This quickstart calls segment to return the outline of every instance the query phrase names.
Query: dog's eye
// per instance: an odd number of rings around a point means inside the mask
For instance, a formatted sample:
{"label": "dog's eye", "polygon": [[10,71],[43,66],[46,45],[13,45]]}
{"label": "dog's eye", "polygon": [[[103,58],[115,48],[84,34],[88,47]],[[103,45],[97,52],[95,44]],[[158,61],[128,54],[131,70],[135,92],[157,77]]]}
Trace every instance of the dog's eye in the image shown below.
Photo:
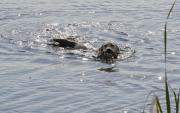
{"label": "dog's eye", "polygon": [[114,47],[114,45],[112,44],[109,45],[112,47]]}
{"label": "dog's eye", "polygon": [[103,50],[102,46],[100,49],[99,47],[99,51],[103,51]]}
{"label": "dog's eye", "polygon": [[105,49],[107,46],[108,45],[104,45]]}

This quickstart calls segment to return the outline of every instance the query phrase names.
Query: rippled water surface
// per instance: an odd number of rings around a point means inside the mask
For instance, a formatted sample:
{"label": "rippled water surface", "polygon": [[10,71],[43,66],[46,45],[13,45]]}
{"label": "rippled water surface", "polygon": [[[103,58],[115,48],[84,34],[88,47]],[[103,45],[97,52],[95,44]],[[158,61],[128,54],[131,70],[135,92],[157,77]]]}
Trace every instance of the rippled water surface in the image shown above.
{"label": "rippled water surface", "polygon": [[[132,0],[130,1],[124,0],[38,0],[1,0],[0,5],[0,95],[0,112],[3,113],[128,113],[139,113],[143,111],[144,105],[147,111],[151,110],[152,96],[147,99],[148,94],[153,91],[163,99],[163,92],[164,66],[163,62],[164,58],[163,53],[163,28],[165,19],[172,2],[161,0],[156,1],[152,0]],[[121,44],[127,44],[137,51],[132,57],[126,60],[117,62],[111,65],[92,60],[81,55],[77,54],[67,54],[58,49],[56,50],[47,45],[49,39],[57,36],[60,31],[64,36],[69,35],[82,37],[83,39],[92,43],[98,47],[103,41],[112,41]],[[168,62],[167,66],[169,83],[170,82],[172,87],[179,88],[180,82],[180,64],[180,39],[180,18],[180,4],[177,3],[168,25]],[[47,28],[53,31],[54,32],[47,32]]]}

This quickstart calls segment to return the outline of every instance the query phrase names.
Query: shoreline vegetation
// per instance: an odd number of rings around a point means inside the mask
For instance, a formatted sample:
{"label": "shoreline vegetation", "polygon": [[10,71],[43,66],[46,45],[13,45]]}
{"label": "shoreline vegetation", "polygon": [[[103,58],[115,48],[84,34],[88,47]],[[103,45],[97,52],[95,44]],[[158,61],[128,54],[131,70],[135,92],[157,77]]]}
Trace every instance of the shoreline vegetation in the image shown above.
{"label": "shoreline vegetation", "polygon": [[[165,106],[161,105],[163,104],[161,103],[159,98],[156,94],[154,100],[155,101],[153,106],[154,106],[154,111],[157,113],[179,113],[179,103],[180,93],[180,89],[176,92],[170,85],[168,82],[167,71],[166,67],[167,59],[167,42],[168,44],[167,38],[168,40],[167,35],[167,26],[169,18],[176,3],[176,0],[174,0],[174,1],[170,9],[166,18],[165,24],[164,27],[164,69],[165,79],[164,83],[165,91],[164,89],[165,99]],[[173,96],[174,97],[170,97],[171,93]],[[173,101],[171,100],[175,100],[173,102],[175,103],[170,103]],[[145,113],[145,109],[144,108],[143,113]],[[162,107],[166,107],[164,108]]]}

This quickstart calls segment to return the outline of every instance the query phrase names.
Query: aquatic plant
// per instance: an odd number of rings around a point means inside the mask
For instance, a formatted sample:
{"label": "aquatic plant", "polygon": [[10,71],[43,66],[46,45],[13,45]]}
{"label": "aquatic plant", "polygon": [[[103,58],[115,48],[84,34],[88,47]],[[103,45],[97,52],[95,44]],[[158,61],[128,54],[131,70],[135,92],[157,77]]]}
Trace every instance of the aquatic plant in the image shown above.
{"label": "aquatic plant", "polygon": [[[171,113],[172,108],[171,107],[170,95],[170,91],[169,88],[170,88],[174,96],[175,108],[176,113],[179,113],[179,103],[180,91],[176,93],[170,86],[168,82],[167,75],[166,65],[167,59],[167,26],[168,20],[173,9],[176,2],[176,0],[175,0],[170,9],[167,16],[164,28],[164,56],[165,72],[165,89],[166,105],[166,113]],[[162,109],[162,105],[161,104],[158,96],[156,96],[155,99],[156,103],[155,101],[156,111],[158,113],[163,113]]]}

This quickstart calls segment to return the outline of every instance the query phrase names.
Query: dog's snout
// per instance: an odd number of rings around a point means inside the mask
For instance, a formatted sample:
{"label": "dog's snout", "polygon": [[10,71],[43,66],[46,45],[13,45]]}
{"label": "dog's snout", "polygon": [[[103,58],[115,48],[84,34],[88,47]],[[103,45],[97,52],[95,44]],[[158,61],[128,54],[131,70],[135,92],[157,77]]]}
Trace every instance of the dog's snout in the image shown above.
{"label": "dog's snout", "polygon": [[113,51],[109,48],[107,48],[106,51],[108,53],[113,53]]}

